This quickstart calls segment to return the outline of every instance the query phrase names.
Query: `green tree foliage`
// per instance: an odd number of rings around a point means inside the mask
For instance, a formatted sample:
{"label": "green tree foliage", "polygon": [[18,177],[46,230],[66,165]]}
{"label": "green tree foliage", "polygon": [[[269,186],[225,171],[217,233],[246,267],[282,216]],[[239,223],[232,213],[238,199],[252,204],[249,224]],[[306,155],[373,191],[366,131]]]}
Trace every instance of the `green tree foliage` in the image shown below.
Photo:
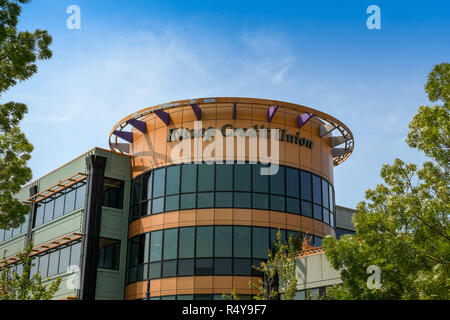
{"label": "green tree foliage", "polygon": [[278,291],[273,287],[268,287],[260,278],[257,284],[251,281],[250,280],[249,286],[259,292],[254,298],[258,300],[275,300],[279,294],[281,300],[293,300],[296,292],[297,281],[296,276],[296,269],[295,256],[298,251],[296,247],[297,243],[293,235],[290,236],[287,244],[282,242],[280,229],[277,234],[277,239],[274,243],[274,250],[269,250],[267,261],[260,262],[260,266],[253,266],[254,269],[259,271],[266,275],[268,282],[274,282],[278,277],[279,283]]}
{"label": "green tree foliage", "polygon": [[[28,110],[26,104],[14,102],[0,103],[0,227],[6,229],[12,227],[16,227],[24,222],[24,216],[28,211],[28,207],[17,200],[15,196],[22,186],[30,180],[32,176],[31,169],[26,166],[33,148],[18,125]],[[51,59],[52,53],[49,48],[52,39],[45,30],[36,30],[32,33],[27,31],[21,32],[17,30],[18,21],[21,11],[21,4],[28,4],[31,0],[0,0],[0,102],[3,94],[9,89],[22,81],[26,80],[37,72],[36,60]]]}
{"label": "green tree foliage", "polygon": [[[345,235],[338,240],[326,236],[324,246],[327,257],[334,268],[342,271],[342,285],[332,287],[327,293],[327,298],[347,299],[450,299],[450,227],[449,223],[450,207],[449,171],[450,95],[450,66],[447,62],[435,66],[428,79],[425,89],[431,101],[441,103],[432,107],[422,106],[411,122],[407,142],[409,146],[422,151],[430,158],[419,170],[415,164],[408,164],[397,158],[392,165],[385,164],[380,171],[385,183],[366,191],[366,200],[358,204],[356,213],[353,218],[357,235]],[[381,289],[369,289],[367,285],[368,275],[365,270],[371,265],[377,265],[381,271]]]}
{"label": "green tree foliage", "polygon": [[5,257],[0,263],[0,300],[51,300],[59,288],[61,281],[61,277],[59,277],[53,281],[48,285],[44,284],[40,273],[37,273],[30,277],[30,271],[33,264],[30,254],[32,251],[32,243],[30,242],[26,247],[22,253],[18,253],[19,260],[17,264],[22,265],[22,271],[20,274],[13,270],[12,266],[7,264]]}

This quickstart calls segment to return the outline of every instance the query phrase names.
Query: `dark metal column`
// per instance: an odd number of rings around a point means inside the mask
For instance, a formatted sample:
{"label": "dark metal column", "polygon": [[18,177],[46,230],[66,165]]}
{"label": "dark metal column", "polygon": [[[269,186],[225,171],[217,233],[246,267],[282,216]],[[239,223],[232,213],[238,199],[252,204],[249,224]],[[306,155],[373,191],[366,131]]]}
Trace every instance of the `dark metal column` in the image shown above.
{"label": "dark metal column", "polygon": [[[30,207],[29,217],[28,221],[27,236],[27,245],[32,239],[32,232],[35,220],[36,203],[33,201],[32,200]],[[29,190],[30,198],[38,193],[38,186],[36,185],[32,186],[31,186]]]}
{"label": "dark metal column", "polygon": [[77,296],[79,300],[94,300],[96,291],[97,269],[99,249],[99,245],[102,207],[103,199],[104,175],[107,158],[96,155],[92,155],[86,158],[87,171],[88,175],[87,182],[85,206],[83,222],[82,250],[81,257],[81,266],[80,264],[81,274],[80,288]]}

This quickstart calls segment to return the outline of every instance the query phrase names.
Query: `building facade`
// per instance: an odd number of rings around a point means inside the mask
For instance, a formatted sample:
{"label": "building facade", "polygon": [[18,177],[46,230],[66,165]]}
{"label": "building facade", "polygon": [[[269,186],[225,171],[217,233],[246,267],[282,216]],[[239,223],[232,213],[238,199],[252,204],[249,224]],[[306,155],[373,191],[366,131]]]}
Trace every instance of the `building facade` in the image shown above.
{"label": "building facade", "polygon": [[[64,280],[56,298],[75,296],[79,299],[145,299],[149,294],[150,299],[220,299],[223,294],[235,290],[246,299],[257,293],[248,286],[248,281],[257,281],[261,276],[252,267],[265,259],[279,229],[284,239],[301,232],[307,234],[313,245],[320,247],[323,237],[353,231],[347,211],[336,209],[334,192],[333,169],[349,157],[353,150],[352,132],[340,121],[320,111],[303,106],[279,101],[244,98],[204,98],[178,101],[141,110],[122,119],[111,131],[109,140],[110,150],[96,148],[25,187],[17,197],[30,204],[30,215],[22,226],[13,230],[0,230],[0,250],[7,250],[10,264],[16,263],[15,253],[23,249],[26,241],[33,241],[35,261],[33,272],[39,272],[50,280],[61,275]],[[269,175],[262,173],[273,167],[278,168]]]}

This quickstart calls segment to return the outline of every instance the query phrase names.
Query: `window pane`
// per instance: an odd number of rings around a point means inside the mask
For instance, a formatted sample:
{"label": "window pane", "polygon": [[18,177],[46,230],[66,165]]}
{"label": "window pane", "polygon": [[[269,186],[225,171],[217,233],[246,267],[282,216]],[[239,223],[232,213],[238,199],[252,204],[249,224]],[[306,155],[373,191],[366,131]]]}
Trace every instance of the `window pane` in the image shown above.
{"label": "window pane", "polygon": [[234,191],[251,191],[251,166],[248,164],[236,164],[234,167]]}
{"label": "window pane", "polygon": [[105,178],[104,183],[104,199],[103,206],[113,208],[122,209],[123,207],[124,182],[120,180]]}
{"label": "window pane", "polygon": [[166,191],[166,195],[177,194],[179,193],[180,177],[180,166],[176,165],[177,166],[172,166],[167,168],[167,176]]}
{"label": "window pane", "polygon": [[177,253],[178,233],[178,229],[166,229],[164,232],[164,250],[163,259],[176,259],[177,257]]}
{"label": "window pane", "polygon": [[327,181],[326,181],[322,179],[322,190],[323,192],[322,197],[322,201],[323,205],[325,208],[329,209],[329,205],[328,192],[328,185]]}
{"label": "window pane", "polygon": [[35,222],[35,226],[33,227],[36,227],[42,224],[43,222],[45,206],[45,204],[41,203],[37,203],[36,206]]}
{"label": "window pane", "polygon": [[270,197],[270,209],[276,211],[285,211],[285,197],[272,195]]}
{"label": "window pane", "polygon": [[162,230],[154,232],[151,233],[150,257],[150,261],[157,261],[161,260],[162,248]]}
{"label": "window pane", "polygon": [[132,182],[132,197],[131,204],[134,205],[138,204],[141,200],[142,179],[142,178],[142,175],[138,177]]}
{"label": "window pane", "polygon": [[180,259],[182,260],[178,260],[178,275],[181,276],[190,276],[194,275],[194,260],[192,259]]}
{"label": "window pane", "polygon": [[239,208],[251,208],[251,193],[243,192],[235,192],[234,195],[234,207]]}
{"label": "window pane", "polygon": [[233,186],[233,165],[229,164],[217,164],[216,167],[216,191],[231,191]]}
{"label": "window pane", "polygon": [[301,171],[301,197],[303,200],[307,200],[311,201],[312,199],[311,192],[312,194],[311,179],[311,174],[307,172],[303,171]]}
{"label": "window pane", "polygon": [[196,248],[196,256],[199,257],[212,257],[213,253],[213,227],[209,226],[207,227],[197,227]]}
{"label": "window pane", "polygon": [[299,197],[299,172],[297,169],[291,168],[287,167],[289,168],[286,168],[286,188],[287,186],[286,194],[289,196],[297,198]]}
{"label": "window pane", "polygon": [[36,258],[33,258],[31,267],[30,272],[30,277],[31,277],[35,274],[37,273],[39,265],[39,257],[34,257]]}
{"label": "window pane", "polygon": [[256,165],[252,165],[253,171],[252,169],[253,175],[253,192],[269,193],[269,176],[267,175],[261,175],[261,168],[266,167],[268,167],[260,164],[254,164]]}
{"label": "window pane", "polygon": [[335,219],[334,218],[334,214],[330,212],[330,226],[335,227],[334,221]]}
{"label": "window pane", "polygon": [[177,260],[173,260],[171,261],[164,261],[163,264],[163,269],[162,276],[165,277],[175,277],[176,275]]}
{"label": "window pane", "polygon": [[196,192],[196,179],[197,165],[195,164],[187,164],[182,166],[182,177],[181,192],[183,193]]}
{"label": "window pane", "polygon": [[270,178],[270,192],[273,194],[277,194],[284,195],[285,193],[285,168],[281,166],[280,166],[278,171],[276,175],[271,175]]}
{"label": "window pane", "polygon": [[38,271],[44,279],[45,278],[47,277],[48,268],[48,264],[49,256],[47,253],[46,255],[40,256],[39,261],[39,267]]}
{"label": "window pane", "polygon": [[195,233],[195,229],[194,227],[190,227],[188,228],[180,228],[180,232],[179,251],[179,258],[190,258],[194,257],[194,247]]}
{"label": "window pane", "polygon": [[66,193],[65,199],[64,214],[68,213],[74,210],[75,204],[75,202],[76,190],[69,191],[71,192]]}
{"label": "window pane", "polygon": [[85,202],[86,184],[83,185],[77,188],[76,193],[76,198],[75,209],[77,209],[85,206]]}
{"label": "window pane", "polygon": [[153,198],[159,197],[164,195],[165,177],[165,168],[161,168],[154,171],[153,176],[154,174],[153,193]]}
{"label": "window pane", "polygon": [[214,274],[217,275],[232,275],[232,259],[230,258],[216,258],[214,262]]}
{"label": "window pane", "polygon": [[215,254],[214,252],[215,257],[232,257],[232,227],[230,226],[216,226],[215,231]]}
{"label": "window pane", "polygon": [[150,199],[151,199],[152,195],[153,177],[153,172],[151,171],[143,175],[142,188],[142,198],[139,198],[139,201],[144,201]]}
{"label": "window pane", "polygon": [[48,277],[51,277],[57,274],[58,272],[59,254],[59,250],[52,252],[49,255],[49,260]]}
{"label": "window pane", "polygon": [[312,217],[312,205],[311,203],[306,201],[302,201],[301,215],[309,217]]}
{"label": "window pane", "polygon": [[212,192],[206,192],[202,193],[198,193],[198,196],[197,194],[198,199],[197,208],[213,208],[214,206],[214,193]]}
{"label": "window pane", "polygon": [[44,223],[46,223],[52,220],[53,219],[54,201],[52,200],[45,204],[45,210],[44,219]]}
{"label": "window pane", "polygon": [[81,242],[78,243],[71,246],[71,250],[70,265],[79,266],[80,262],[81,246]]}
{"label": "window pane", "polygon": [[155,214],[160,213],[164,211],[164,197],[159,198],[155,199],[152,202],[152,214]]}
{"label": "window pane", "polygon": [[324,240],[320,237],[314,236],[314,245],[315,247],[319,247],[322,246],[322,240]]}
{"label": "window pane", "polygon": [[232,207],[232,200],[233,193],[231,192],[216,192],[216,200],[215,198],[216,203],[216,207],[219,208]]}
{"label": "window pane", "polygon": [[199,172],[198,173],[198,190],[199,192],[206,191],[214,191],[214,174],[215,168],[214,164],[199,164],[198,167]]}
{"label": "window pane", "polygon": [[334,210],[335,203],[333,189],[331,184],[329,184],[329,190],[330,206],[330,211],[334,212],[335,208]]}
{"label": "window pane", "polygon": [[313,201],[318,204],[320,204],[322,203],[321,186],[321,180],[319,176],[313,175]]}
{"label": "window pane", "polygon": [[300,200],[292,198],[287,198],[287,209],[286,211],[290,213],[299,214],[300,212]]}
{"label": "window pane", "polygon": [[329,224],[330,224],[330,214],[328,210],[324,208],[323,209],[323,219],[324,223]]}
{"label": "window pane", "polygon": [[2,242],[4,238],[5,229],[4,231],[4,229],[0,229],[0,242]]}
{"label": "window pane", "polygon": [[195,271],[195,275],[198,276],[212,275],[213,273],[213,260],[211,259],[196,259]]}
{"label": "window pane", "polygon": [[105,247],[104,248],[105,256],[104,265],[103,267],[108,269],[112,269],[113,265],[114,246],[115,245],[109,245]]}
{"label": "window pane", "polygon": [[316,219],[322,221],[322,207],[318,205],[315,204],[314,207],[314,219]]}
{"label": "window pane", "polygon": [[64,201],[65,197],[64,196],[60,196],[54,200],[55,202],[54,215],[54,219],[55,219],[63,215],[64,211]]}
{"label": "window pane", "polygon": [[170,196],[166,197],[165,210],[166,211],[174,211],[179,209],[179,196],[177,195],[173,196]]}
{"label": "window pane", "polygon": [[161,276],[161,262],[158,262],[154,263],[150,263],[149,266],[149,278],[151,279],[160,278]]}
{"label": "window pane", "polygon": [[58,273],[65,273],[70,264],[70,247],[66,247],[60,250],[60,260],[59,264]]}
{"label": "window pane", "polygon": [[256,258],[260,258],[264,259],[267,258],[269,246],[269,229],[260,227],[253,227],[253,257]]}
{"label": "window pane", "polygon": [[245,227],[237,226],[235,227],[234,228],[234,257],[251,257],[251,231],[250,227]]}
{"label": "window pane", "polygon": [[196,195],[195,193],[191,193],[189,194],[182,194],[181,197],[180,205],[180,209],[194,209],[196,206]]}
{"label": "window pane", "polygon": [[269,198],[267,194],[260,194],[254,193],[253,196],[253,208],[258,209],[268,209],[269,207]]}
{"label": "window pane", "polygon": [[251,269],[252,271],[251,264],[251,259],[235,259],[234,262],[234,275],[251,275]]}

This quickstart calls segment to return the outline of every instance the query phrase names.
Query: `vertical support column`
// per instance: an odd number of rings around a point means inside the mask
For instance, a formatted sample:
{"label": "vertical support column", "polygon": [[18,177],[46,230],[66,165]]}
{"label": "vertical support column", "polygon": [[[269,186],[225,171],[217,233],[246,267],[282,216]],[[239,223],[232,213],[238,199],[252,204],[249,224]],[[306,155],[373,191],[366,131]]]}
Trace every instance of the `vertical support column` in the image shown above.
{"label": "vertical support column", "polygon": [[96,291],[97,269],[99,249],[101,218],[103,198],[104,176],[105,168],[107,159],[98,155],[92,155],[86,158],[87,172],[88,173],[85,205],[83,221],[82,251],[81,258],[81,275],[80,288],[77,296],[79,300],[94,300]]}
{"label": "vertical support column", "polygon": [[[35,220],[36,203],[32,200],[30,207],[29,217],[28,221],[27,236],[27,245],[32,239],[32,232]],[[38,187],[39,186],[35,185],[30,187],[29,191],[30,197],[35,196],[38,192]]]}

